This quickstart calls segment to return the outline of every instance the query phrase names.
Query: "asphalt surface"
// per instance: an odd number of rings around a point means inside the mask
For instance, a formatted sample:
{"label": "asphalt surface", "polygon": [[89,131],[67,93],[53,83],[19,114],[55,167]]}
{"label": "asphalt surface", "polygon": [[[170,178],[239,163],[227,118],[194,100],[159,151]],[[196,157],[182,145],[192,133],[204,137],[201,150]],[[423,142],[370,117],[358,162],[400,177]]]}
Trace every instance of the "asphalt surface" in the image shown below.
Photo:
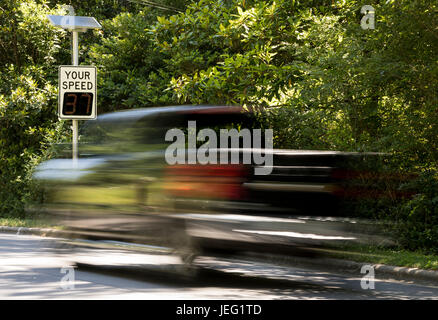
{"label": "asphalt surface", "polygon": [[186,269],[177,256],[160,252],[136,253],[121,250],[78,247],[73,248],[61,246],[59,239],[28,235],[0,234],[0,299],[127,299],[170,300],[178,299],[189,300],[195,299],[244,300],[271,299],[395,299],[438,299],[438,284],[430,283],[416,283],[380,278],[379,274],[375,275],[374,289],[361,289],[361,280],[364,274],[342,274],[331,271],[281,265],[245,259],[208,257],[199,257],[196,261],[196,273]]}

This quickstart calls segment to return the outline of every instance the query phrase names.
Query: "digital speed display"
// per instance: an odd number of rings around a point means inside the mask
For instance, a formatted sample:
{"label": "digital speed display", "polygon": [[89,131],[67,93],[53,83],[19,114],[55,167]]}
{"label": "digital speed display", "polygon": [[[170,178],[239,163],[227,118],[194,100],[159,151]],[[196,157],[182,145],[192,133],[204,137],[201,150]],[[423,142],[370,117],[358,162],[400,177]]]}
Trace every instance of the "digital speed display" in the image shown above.
{"label": "digital speed display", "polygon": [[90,116],[93,108],[93,93],[87,92],[88,93],[78,92],[65,92],[63,101],[62,110],[62,115],[67,116]]}
{"label": "digital speed display", "polygon": [[96,88],[97,78],[97,74],[96,67],[92,66],[59,66],[58,89],[58,114],[60,119],[83,120],[92,120],[97,118],[97,92]]}

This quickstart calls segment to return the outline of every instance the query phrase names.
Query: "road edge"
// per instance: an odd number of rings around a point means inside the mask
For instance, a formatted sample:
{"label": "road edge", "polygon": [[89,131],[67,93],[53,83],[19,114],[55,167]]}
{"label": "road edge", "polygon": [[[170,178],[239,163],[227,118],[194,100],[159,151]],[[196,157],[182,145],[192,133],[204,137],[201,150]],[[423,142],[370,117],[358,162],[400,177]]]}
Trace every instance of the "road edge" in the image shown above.
{"label": "road edge", "polygon": [[36,235],[50,237],[60,237],[67,236],[69,233],[65,231],[47,228],[38,228],[20,227],[0,226],[0,233],[13,233],[17,235]]}

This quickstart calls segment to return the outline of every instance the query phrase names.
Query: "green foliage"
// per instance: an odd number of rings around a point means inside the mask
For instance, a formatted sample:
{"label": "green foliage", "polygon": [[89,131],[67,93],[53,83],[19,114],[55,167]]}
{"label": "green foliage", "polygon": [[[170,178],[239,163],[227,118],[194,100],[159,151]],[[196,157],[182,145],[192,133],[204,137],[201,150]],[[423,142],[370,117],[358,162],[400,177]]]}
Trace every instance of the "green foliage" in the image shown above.
{"label": "green foliage", "polygon": [[36,200],[40,195],[39,191],[31,181],[31,173],[33,168],[48,152],[50,143],[57,140],[63,129],[62,123],[58,123],[56,112],[57,101],[56,96],[57,90],[51,80],[56,77],[57,69],[55,64],[57,57],[62,56],[64,48],[60,45],[65,39],[65,32],[51,27],[46,18],[46,14],[61,13],[58,9],[52,10],[44,3],[38,3],[34,1],[7,1],[1,4],[0,19],[1,23],[0,40],[0,190],[0,215],[14,216],[23,215],[25,206],[32,200]]}
{"label": "green foliage", "polygon": [[[435,56],[438,51],[438,5],[436,1],[382,0],[372,4],[376,10],[376,30],[364,30],[360,28],[362,2],[355,0],[338,1],[326,0],[202,1],[172,0],[153,1],[168,9],[147,6],[139,1],[92,0],[80,1],[70,0],[77,14],[95,16],[104,25],[102,30],[80,34],[80,62],[98,66],[99,113],[121,109],[182,103],[240,104],[249,108],[264,107],[259,117],[263,127],[274,129],[274,147],[286,148],[384,152],[392,155],[392,161],[371,168],[383,177],[389,173],[414,173],[420,176],[409,187],[417,196],[397,203],[391,192],[406,187],[403,182],[364,178],[359,182],[368,188],[377,187],[390,200],[364,200],[355,208],[361,216],[392,219],[401,243],[410,248],[429,247],[436,245],[436,196],[431,190],[436,187],[436,179],[426,173],[438,168],[438,61]],[[51,27],[45,18],[48,13],[63,13],[54,1],[34,0],[19,1],[4,0],[0,6],[0,121],[1,167],[0,212],[22,210],[24,200],[30,192],[28,179],[32,166],[48,152],[48,143],[60,139],[64,125],[56,120],[56,91],[57,65],[70,63],[68,36],[64,31]]]}
{"label": "green foliage", "polygon": [[424,171],[418,178],[402,186],[404,188],[412,189],[417,191],[413,198],[400,204],[391,210],[391,220],[395,221],[393,228],[398,238],[396,239],[405,247],[411,249],[420,249],[427,250],[434,253],[438,253],[438,171]]}
{"label": "green foliage", "polygon": [[151,11],[148,10],[137,14],[123,13],[111,20],[103,21],[104,32],[99,43],[92,46],[89,54],[91,62],[99,66],[99,75],[98,80],[100,112],[110,111],[119,109],[146,106],[161,105],[168,103],[168,96],[162,92],[166,87],[166,76],[163,76],[165,64],[161,57],[155,52],[153,44],[145,31],[155,17]]}
{"label": "green foliage", "polygon": [[[61,29],[52,27],[45,16],[48,14],[61,14],[63,10],[57,9],[50,9],[44,2],[40,3],[32,0],[23,1],[5,0],[0,7],[0,70],[9,66],[14,66],[16,72],[15,76],[20,73],[27,67],[41,67],[43,71],[54,70],[54,74],[57,72],[55,63],[58,56],[68,52],[67,50],[68,44],[65,40],[66,32]],[[2,92],[6,92],[7,88],[2,87]],[[45,80],[41,76],[37,80]],[[3,80],[5,75],[2,73]]]}
{"label": "green foliage", "polygon": [[30,182],[32,169],[39,161],[52,142],[56,140],[62,128],[56,121],[56,113],[53,109],[56,104],[56,89],[48,83],[43,89],[38,88],[37,83],[30,75],[21,75],[17,81],[17,86],[11,91],[9,96],[0,95],[0,213],[10,215],[23,214],[25,203],[38,196],[38,192]]}
{"label": "green foliage", "polygon": [[188,13],[160,20],[151,30],[155,36],[155,41],[165,55],[169,57],[167,61],[173,67],[171,85],[180,103],[214,103],[241,104],[251,106],[268,105],[280,97],[280,89],[296,75],[296,69],[290,65],[290,58],[283,51],[285,44],[295,36],[286,31],[290,26],[289,21],[283,18],[281,14],[297,12],[291,2],[283,2],[279,5],[267,2],[257,2],[247,10],[240,7],[238,1],[233,2],[231,6],[227,6],[222,2],[201,1],[188,7]]}
{"label": "green foliage", "polygon": [[[412,3],[408,1],[376,3],[378,30],[363,30],[359,27],[361,2],[351,1],[336,3],[320,1],[313,3],[294,1],[261,1],[246,4],[238,1],[221,2],[203,0],[189,5],[186,12],[168,17],[158,17],[157,21],[149,30],[150,41],[166,65],[158,69],[162,77],[160,83],[167,101],[183,103],[216,103],[274,107],[266,121],[277,131],[276,145],[282,147],[337,149],[356,151],[373,151],[396,152],[404,156],[402,167],[427,165],[436,160],[437,117],[436,108],[436,74],[437,62],[433,59],[437,44],[436,37],[436,3]],[[168,90],[174,92],[171,99],[168,94]],[[151,54],[146,49],[143,57]]]}
{"label": "green foliage", "polygon": [[162,52],[156,51],[157,47],[148,31],[157,20],[164,19],[168,16],[184,9],[187,1],[168,1],[155,2],[175,10],[162,10],[156,7],[141,5],[141,1],[137,3],[135,10],[124,11],[126,8],[122,5],[122,12],[115,16],[101,21],[104,31],[95,33],[93,40],[84,45],[88,52],[87,63],[95,64],[99,69],[99,75],[98,79],[100,112],[106,112],[120,109],[171,104],[175,102],[172,96],[172,92],[166,92],[171,76],[171,66]]}

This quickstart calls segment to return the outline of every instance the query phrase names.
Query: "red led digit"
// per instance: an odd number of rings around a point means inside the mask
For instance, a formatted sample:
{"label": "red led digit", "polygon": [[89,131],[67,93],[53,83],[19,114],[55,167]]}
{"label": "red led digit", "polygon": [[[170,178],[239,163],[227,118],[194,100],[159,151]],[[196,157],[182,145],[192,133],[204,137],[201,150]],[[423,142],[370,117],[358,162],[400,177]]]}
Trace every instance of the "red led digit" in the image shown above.
{"label": "red led digit", "polygon": [[72,109],[71,111],[67,111],[67,108],[66,108],[65,113],[66,114],[70,115],[71,114],[75,114],[76,111],[77,95],[73,93],[69,93],[68,95],[67,93],[67,97],[74,97],[73,102],[66,102],[66,107],[67,107],[71,105]]}
{"label": "red led digit", "polygon": [[86,93],[85,93],[81,95],[83,96],[81,97],[87,97],[88,99],[87,103],[86,114],[88,115],[90,112],[92,101],[92,96],[90,94]]}

